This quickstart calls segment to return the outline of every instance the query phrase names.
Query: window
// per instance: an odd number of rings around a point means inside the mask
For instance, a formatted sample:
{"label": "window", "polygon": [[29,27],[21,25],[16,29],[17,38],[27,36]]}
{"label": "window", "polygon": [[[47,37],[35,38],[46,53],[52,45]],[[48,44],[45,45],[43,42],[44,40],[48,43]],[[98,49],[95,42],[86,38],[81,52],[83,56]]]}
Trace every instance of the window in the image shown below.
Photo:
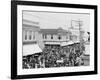
{"label": "window", "polygon": [[51,35],[51,39],[53,39],[53,35]]}
{"label": "window", "polygon": [[47,39],[47,35],[45,34],[43,34],[43,39]]}
{"label": "window", "polygon": [[27,35],[25,35],[25,40],[27,40]]}
{"label": "window", "polygon": [[58,37],[59,41],[61,38],[60,34]]}
{"label": "window", "polygon": [[44,40],[44,33],[42,36]]}
{"label": "window", "polygon": [[31,40],[31,34],[29,37],[29,40]]}
{"label": "window", "polygon": [[33,34],[33,39],[35,39],[35,32],[33,32],[33,33],[32,36]]}
{"label": "window", "polygon": [[32,38],[31,33],[32,35],[32,31],[29,31],[29,40],[33,39]]}
{"label": "window", "polygon": [[47,35],[45,33],[45,39],[47,39]]}
{"label": "window", "polygon": [[25,40],[27,40],[27,31],[25,31]]}

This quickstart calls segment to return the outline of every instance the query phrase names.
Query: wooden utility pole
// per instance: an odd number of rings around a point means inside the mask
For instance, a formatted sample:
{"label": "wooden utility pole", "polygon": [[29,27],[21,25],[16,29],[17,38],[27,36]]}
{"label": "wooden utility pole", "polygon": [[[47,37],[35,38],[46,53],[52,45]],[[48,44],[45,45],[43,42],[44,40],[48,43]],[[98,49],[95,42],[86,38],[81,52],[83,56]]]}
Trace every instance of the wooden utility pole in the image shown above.
{"label": "wooden utility pole", "polygon": [[79,20],[78,22],[79,26],[79,30],[80,36],[80,43],[82,43],[82,30],[81,25],[82,27],[82,21]]}
{"label": "wooden utility pole", "polygon": [[71,20],[71,28],[74,28],[73,23],[74,22],[76,22],[79,29],[79,34],[80,46],[80,50],[83,43],[82,34],[82,27],[83,23],[82,25],[83,21],[79,20]]}

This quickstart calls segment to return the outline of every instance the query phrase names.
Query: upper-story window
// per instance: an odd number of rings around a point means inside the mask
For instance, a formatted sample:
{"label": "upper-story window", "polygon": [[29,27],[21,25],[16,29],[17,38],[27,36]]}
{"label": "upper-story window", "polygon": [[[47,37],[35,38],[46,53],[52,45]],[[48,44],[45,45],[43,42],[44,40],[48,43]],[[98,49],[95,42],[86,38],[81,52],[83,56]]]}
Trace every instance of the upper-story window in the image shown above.
{"label": "upper-story window", "polygon": [[47,39],[47,35],[45,34],[43,34],[43,39]]}
{"label": "upper-story window", "polygon": [[25,31],[25,40],[27,40],[27,31]]}
{"label": "upper-story window", "polygon": [[44,33],[42,36],[44,40]]}
{"label": "upper-story window", "polygon": [[47,39],[47,35],[45,34],[43,34],[43,39]]}
{"label": "upper-story window", "polygon": [[35,39],[35,32],[32,33],[33,39]]}
{"label": "upper-story window", "polygon": [[32,31],[29,31],[29,40],[33,39],[32,38]]}
{"label": "upper-story window", "polygon": [[51,35],[51,39],[53,39],[53,35]]}
{"label": "upper-story window", "polygon": [[58,37],[59,41],[61,38],[60,34]]}
{"label": "upper-story window", "polygon": [[45,39],[47,39],[47,35],[45,33]]}

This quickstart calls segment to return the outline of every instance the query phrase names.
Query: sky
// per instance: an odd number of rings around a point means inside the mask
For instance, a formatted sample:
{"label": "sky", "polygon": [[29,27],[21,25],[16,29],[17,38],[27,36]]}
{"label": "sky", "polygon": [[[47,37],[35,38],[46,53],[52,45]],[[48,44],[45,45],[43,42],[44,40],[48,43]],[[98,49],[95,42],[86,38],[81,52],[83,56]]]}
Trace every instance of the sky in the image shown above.
{"label": "sky", "polygon": [[64,13],[61,13],[57,12],[59,13],[51,12],[45,12],[41,11],[43,12],[37,11],[23,11],[23,19],[26,19],[32,21],[39,22],[40,28],[43,28],[48,29],[46,28],[52,29],[56,29],[60,27],[64,29],[68,30],[69,27],[71,27],[71,21],[73,20],[72,24],[74,27],[75,28],[80,27],[75,25],[79,24],[77,22],[77,21],[81,21],[82,23],[82,24],[81,28],[85,31],[89,31],[90,29],[90,15],[89,14],[85,14],[73,13],[66,13],[68,12]]}

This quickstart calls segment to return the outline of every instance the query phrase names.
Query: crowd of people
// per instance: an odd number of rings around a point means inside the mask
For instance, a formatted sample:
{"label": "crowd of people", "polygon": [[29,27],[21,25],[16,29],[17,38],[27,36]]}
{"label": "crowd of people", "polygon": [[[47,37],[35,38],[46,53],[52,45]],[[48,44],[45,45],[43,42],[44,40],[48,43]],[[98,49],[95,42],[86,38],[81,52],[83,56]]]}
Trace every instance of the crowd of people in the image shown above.
{"label": "crowd of people", "polygon": [[24,69],[37,68],[43,68],[58,67],[62,67],[75,66],[79,66],[84,65],[84,60],[82,58],[83,52],[84,54],[85,49],[84,45],[80,45],[80,43],[76,43],[71,45],[66,46],[52,45],[45,45],[45,48],[44,48],[42,53],[38,53],[31,55],[27,56],[23,56],[23,67]]}

